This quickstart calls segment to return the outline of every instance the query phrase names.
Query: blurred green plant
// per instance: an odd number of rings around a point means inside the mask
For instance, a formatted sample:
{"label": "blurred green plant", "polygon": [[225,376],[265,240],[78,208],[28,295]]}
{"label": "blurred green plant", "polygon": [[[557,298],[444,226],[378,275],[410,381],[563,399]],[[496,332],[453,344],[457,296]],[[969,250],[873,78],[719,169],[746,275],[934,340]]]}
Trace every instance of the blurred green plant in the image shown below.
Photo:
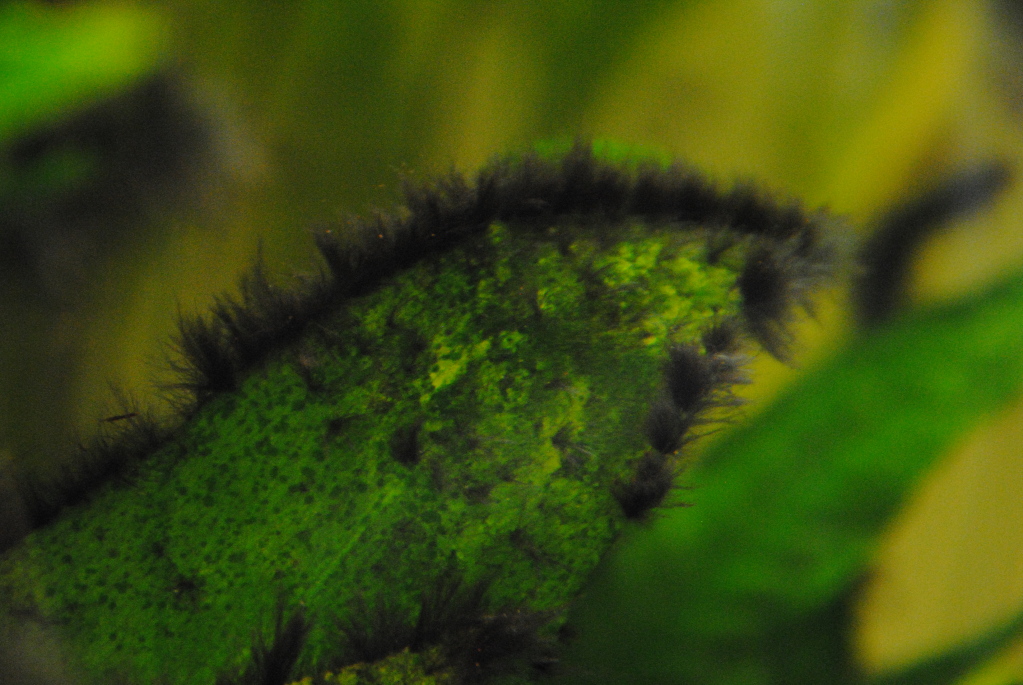
{"label": "blurred green plant", "polygon": [[[156,13],[132,7],[93,3],[67,8],[53,8],[34,2],[16,1],[0,5],[0,152],[5,152],[12,141],[43,126],[56,123],[123,90],[154,72],[167,57],[167,24]],[[72,187],[88,176],[92,161],[81,151],[63,150],[40,161],[34,169],[15,173],[6,157],[0,165],[0,199],[6,202],[23,199],[27,195],[44,196]]]}

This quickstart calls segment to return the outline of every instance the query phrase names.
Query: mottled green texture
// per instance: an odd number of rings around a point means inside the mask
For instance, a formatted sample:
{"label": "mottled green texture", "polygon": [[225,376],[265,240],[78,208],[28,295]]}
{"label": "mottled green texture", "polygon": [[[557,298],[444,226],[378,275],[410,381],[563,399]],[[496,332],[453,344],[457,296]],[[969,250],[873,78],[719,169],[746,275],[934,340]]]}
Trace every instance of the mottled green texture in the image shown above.
{"label": "mottled green texture", "polygon": [[[85,507],[77,507],[0,560],[0,604],[40,615],[61,625],[87,673],[121,669],[137,682],[203,683],[246,662],[257,626],[267,634],[276,599],[304,606],[313,625],[298,673],[338,651],[339,637],[332,620],[353,611],[355,598],[415,613],[421,593],[444,571],[456,570],[468,582],[491,579],[490,606],[559,611],[571,600],[625,523],[611,486],[630,477],[632,466],[648,448],[643,421],[661,388],[663,359],[670,342],[693,341],[707,325],[737,311],[734,263],[744,249],[741,243],[708,265],[703,240],[680,227],[561,227],[523,234],[495,224],[486,235],[400,274],[375,292],[352,301],[291,348],[282,350],[245,380],[238,392],[211,399],[170,444],[144,464],[131,487],[110,486]],[[417,449],[404,464],[393,457],[417,426]]]}
{"label": "mottled green texture", "polygon": [[319,678],[307,677],[291,685],[313,685],[313,683],[327,685],[453,685],[456,681],[453,675],[437,665],[442,660],[436,649],[420,653],[414,653],[406,650],[371,664],[360,663],[349,666],[336,673],[328,672]]}

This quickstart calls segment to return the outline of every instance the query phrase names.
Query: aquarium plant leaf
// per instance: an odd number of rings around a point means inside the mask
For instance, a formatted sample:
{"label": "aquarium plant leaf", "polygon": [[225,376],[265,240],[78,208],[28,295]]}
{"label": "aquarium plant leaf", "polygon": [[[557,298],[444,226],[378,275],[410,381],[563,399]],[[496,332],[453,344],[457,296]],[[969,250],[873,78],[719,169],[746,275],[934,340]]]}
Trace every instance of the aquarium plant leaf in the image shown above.
{"label": "aquarium plant leaf", "polygon": [[872,685],[950,685],[960,681],[1016,642],[1023,636],[1023,612],[975,639],[944,652],[921,660],[907,667],[873,677],[868,682]]}
{"label": "aquarium plant leaf", "polygon": [[686,460],[688,443],[737,403],[729,388],[745,380],[741,367],[750,337],[782,355],[790,339],[785,323],[834,270],[838,256],[825,217],[746,185],[722,190],[682,164],[614,163],[601,159],[590,145],[577,144],[554,157],[528,153],[498,160],[470,178],[457,174],[406,186],[404,208],[322,231],[316,236],[326,267],[291,289],[275,285],[258,264],[235,297],[220,297],[207,317],[183,317],[177,344],[182,425],[170,431],[134,409],[110,418],[112,437],[84,453],[62,483],[22,482],[36,531],[0,559],[0,614],[58,627],[74,660],[90,677],[178,683],[267,682],[334,671],[367,681],[396,670],[465,683],[536,674],[550,665],[566,608],[621,530],[663,502]]}
{"label": "aquarium plant leaf", "polygon": [[167,27],[157,14],[140,8],[94,3],[71,8],[56,8],[37,3],[16,1],[0,6],[0,141],[5,141],[114,93],[145,76],[152,74],[163,58],[167,39]]}
{"label": "aquarium plant leaf", "polygon": [[563,682],[832,683],[854,676],[845,645],[848,603],[865,576],[879,536],[922,473],[982,418],[1020,396],[1023,385],[1023,277],[1018,274],[992,290],[955,303],[916,312],[857,339],[834,358],[803,376],[768,408],[715,443],[684,479],[689,509],[667,512],[651,529],[638,532],[612,556],[580,606],[574,622],[581,636],[570,657]]}

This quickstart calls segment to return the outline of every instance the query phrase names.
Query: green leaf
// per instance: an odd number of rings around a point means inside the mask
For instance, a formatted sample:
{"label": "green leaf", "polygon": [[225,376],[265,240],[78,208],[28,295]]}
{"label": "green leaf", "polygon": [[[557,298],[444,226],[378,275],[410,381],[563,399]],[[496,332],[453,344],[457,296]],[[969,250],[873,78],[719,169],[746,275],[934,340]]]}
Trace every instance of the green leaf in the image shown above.
{"label": "green leaf", "polygon": [[916,313],[880,332],[864,337],[793,385],[775,404],[715,444],[686,479],[688,508],[678,509],[626,541],[599,574],[574,616],[581,637],[566,660],[565,681],[637,683],[666,682],[837,682],[852,674],[844,639],[849,623],[844,607],[864,573],[878,537],[918,478],[949,445],[988,413],[1016,398],[1023,388],[1023,274],[988,292],[955,304]]}
{"label": "green leaf", "polygon": [[152,71],[162,58],[166,41],[166,26],[155,13],[138,9],[96,4],[70,10],[45,9],[33,4],[15,2],[0,9],[0,142],[22,133],[40,124],[54,120],[66,111],[97,101]]}
{"label": "green leaf", "polygon": [[952,685],[998,654],[1023,635],[1023,613],[1019,613],[1009,621],[986,633],[980,637],[940,655],[925,659],[908,667],[892,673],[887,673],[871,680],[871,685]]}
{"label": "green leaf", "polygon": [[[485,588],[485,604],[464,613],[503,611],[535,619],[553,635],[569,604],[627,520],[615,490],[631,480],[651,446],[644,422],[664,378],[665,348],[695,341],[721,316],[735,316],[740,306],[734,255],[708,264],[705,244],[682,231],[624,223],[600,228],[554,226],[541,237],[494,223],[482,236],[393,275],[376,290],[349,299],[311,325],[300,343],[281,337],[271,359],[251,371],[233,390],[211,395],[163,447],[136,462],[139,471],[125,483],[105,485],[0,557],[0,639],[6,618],[37,614],[58,625],[70,655],[94,679],[115,668],[136,682],[207,683],[242,666],[251,653],[252,634],[272,611],[279,593],[309,616],[311,626],[297,671],[373,660],[427,638],[405,637],[435,595],[451,606],[450,587]],[[335,626],[349,624],[371,645],[395,625],[390,647],[346,647]],[[447,618],[427,644],[446,640],[455,622]],[[288,299],[287,321],[301,316],[301,306]]]}

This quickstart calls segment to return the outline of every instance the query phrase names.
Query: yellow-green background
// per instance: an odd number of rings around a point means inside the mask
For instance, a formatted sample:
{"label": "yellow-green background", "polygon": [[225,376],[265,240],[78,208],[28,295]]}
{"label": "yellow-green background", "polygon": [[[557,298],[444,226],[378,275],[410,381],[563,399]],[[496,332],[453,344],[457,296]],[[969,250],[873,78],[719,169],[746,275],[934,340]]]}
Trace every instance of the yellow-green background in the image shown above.
{"label": "yellow-green background", "polygon": [[[58,121],[88,100],[129,87],[139,73],[165,68],[180,76],[194,107],[212,123],[214,147],[204,168],[183,191],[181,202],[140,218],[137,237],[90,264],[84,286],[55,310],[28,287],[7,287],[7,312],[59,318],[30,326],[37,340],[7,321],[0,329],[0,459],[22,465],[44,460],[27,447],[35,434],[47,445],[69,440],[68,425],[88,436],[112,412],[110,381],[145,398],[160,369],[177,311],[201,311],[250,265],[258,245],[277,274],[313,268],[308,227],[392,202],[401,171],[419,174],[477,166],[492,155],[545,137],[586,135],[640,143],[683,156],[721,180],[750,177],[844,216],[859,233],[880,210],[963,163],[990,158],[1023,161],[1023,41],[993,3],[941,0],[925,2],[754,0],[578,2],[263,2],[166,0],[146,3],[72,3],[40,13],[91,28],[96,51],[135,66],[109,82],[76,89],[89,75],[69,79],[68,96],[44,116]],[[1019,608],[1023,592],[1023,402],[958,449],[927,481],[890,533],[863,599],[859,640],[864,660],[880,668],[964,637]],[[954,226],[926,247],[911,287],[916,302],[956,296],[1023,262],[1023,193],[1014,187],[985,212]],[[829,297],[818,321],[805,323],[797,367],[806,368],[849,333],[842,295]],[[761,357],[749,395],[761,401],[798,371]],[[53,374],[52,365],[70,359],[67,372]],[[30,380],[45,375],[58,389]]]}

